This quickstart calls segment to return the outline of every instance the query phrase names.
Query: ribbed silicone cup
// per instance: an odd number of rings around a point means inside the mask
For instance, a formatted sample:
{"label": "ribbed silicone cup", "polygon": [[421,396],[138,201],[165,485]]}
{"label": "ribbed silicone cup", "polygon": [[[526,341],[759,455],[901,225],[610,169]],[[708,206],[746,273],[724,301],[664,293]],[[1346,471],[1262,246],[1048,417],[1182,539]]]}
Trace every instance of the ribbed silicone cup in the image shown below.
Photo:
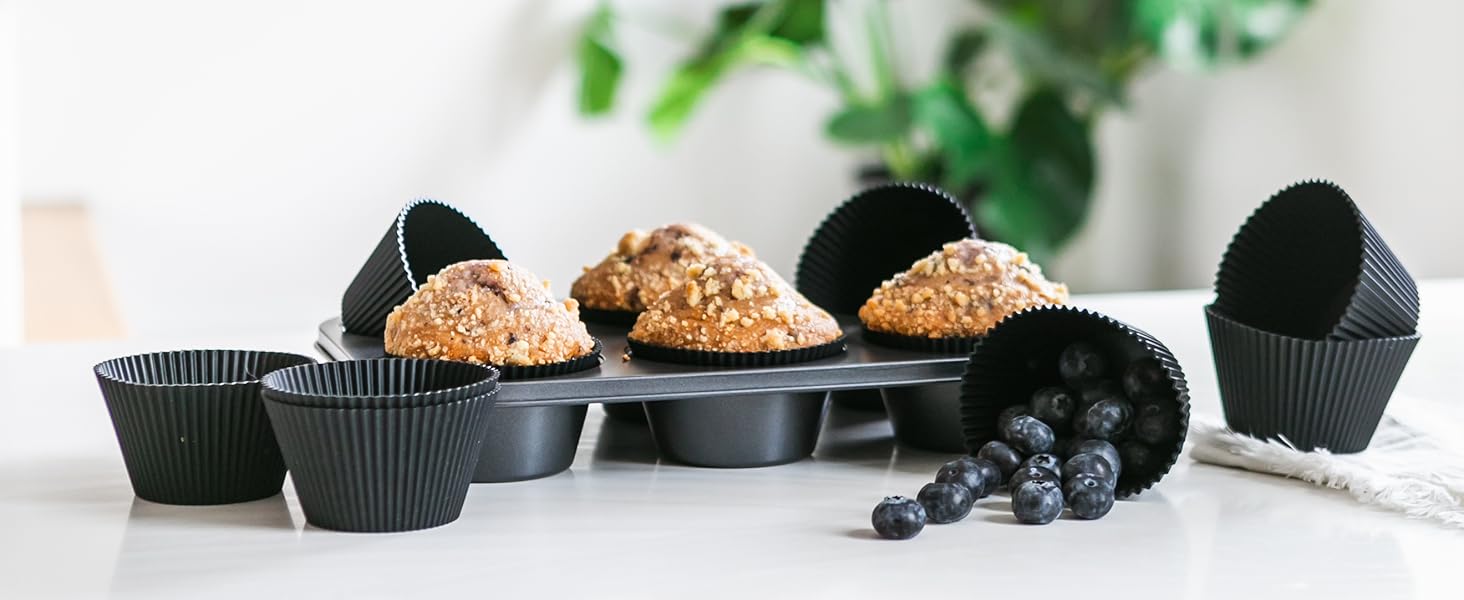
{"label": "ribbed silicone cup", "polygon": [[1416,283],[1347,193],[1331,182],[1308,181],[1285,188],[1256,210],[1232,239],[1216,275],[1217,308],[1242,323],[1283,336],[1310,339],[1360,340],[1411,335],[1416,329],[1420,306]]}
{"label": "ribbed silicone cup", "polygon": [[323,408],[396,408],[415,407],[454,402],[489,393],[498,386],[499,374],[493,367],[441,360],[384,358],[326,363],[283,369],[270,374],[262,380],[265,396],[280,403]]}
{"label": "ribbed silicone cup", "polygon": [[1035,390],[1060,381],[1056,367],[1061,351],[1073,342],[1082,341],[1095,345],[1115,363],[1124,364],[1147,359],[1155,360],[1167,374],[1180,420],[1175,438],[1167,444],[1150,446],[1155,455],[1164,458],[1146,473],[1122,468],[1116,492],[1119,497],[1135,496],[1161,480],[1175,464],[1183,447],[1189,421],[1189,392],[1182,368],[1165,345],[1147,333],[1103,314],[1071,306],[1050,305],[1022,311],[999,322],[973,350],[961,383],[961,417],[967,448],[973,451],[997,437],[997,416],[1009,406],[1026,404]]}
{"label": "ribbed silicone cup", "polygon": [[[569,468],[576,453],[587,409],[586,405],[520,406],[505,404],[495,408],[490,416],[488,430],[473,477],[473,483],[492,483],[527,480],[551,476]],[[567,361],[546,365],[526,367],[501,366],[504,381],[532,379],[565,375],[598,367],[602,359],[602,345],[597,338],[592,353]]]}
{"label": "ribbed silicone cup", "polygon": [[872,187],[860,192],[836,208],[815,230],[802,252],[796,271],[795,287],[813,303],[835,314],[853,315],[883,281],[909,268],[913,262],[941,248],[944,243],[977,236],[975,227],[962,205],[947,194],[933,187],[912,183],[894,183]]}
{"label": "ribbed silicone cup", "polygon": [[734,367],[742,368],[774,366],[805,362],[829,357],[844,353],[848,349],[843,336],[831,342],[814,346],[787,350],[760,352],[727,352],[681,349],[647,344],[627,339],[632,358],[701,366]]}
{"label": "ribbed silicone cup", "polygon": [[[689,465],[719,468],[747,468],[789,463],[807,457],[815,448],[826,405],[827,392],[754,394],[730,398],[659,401],[644,404],[648,424],[659,451],[666,458]],[[812,347],[770,352],[715,352],[669,348],[628,341],[633,360],[652,360],[704,366],[748,368],[783,365],[826,358],[846,352],[844,337],[832,342]]]}
{"label": "ribbed silicone cup", "polygon": [[1205,310],[1225,418],[1232,430],[1265,439],[1283,439],[1303,452],[1323,448],[1335,453],[1354,453],[1367,448],[1408,360],[1419,341],[1420,335],[1357,341],[1329,341],[1307,340],[1273,334],[1242,324],[1210,306]]}
{"label": "ribbed silicone cup", "polygon": [[504,254],[487,234],[472,220],[448,204],[429,199],[417,199],[404,207],[349,286],[342,299],[341,314],[343,327],[349,332],[364,335],[382,335],[388,315],[432,275],[452,264],[473,259],[504,259]]}
{"label": "ribbed silicone cup", "polygon": [[932,338],[925,336],[913,336],[875,331],[864,327],[862,334],[865,340],[873,344],[889,347],[921,352],[945,354],[969,354],[981,338],[980,336]]}
{"label": "ribbed silicone cup", "polygon": [[460,516],[489,422],[487,418],[496,401],[496,389],[486,394],[454,402],[404,408],[376,409],[325,408],[301,406],[265,398],[265,406],[276,433],[306,520],[317,527],[350,532],[397,532],[424,529],[450,523]]}
{"label": "ribbed silicone cup", "polygon": [[109,412],[134,492],[140,498],[158,503],[189,505],[225,504],[255,500],[280,493],[286,469],[261,401],[259,377],[280,368],[313,363],[312,358],[286,353],[233,350],[183,350],[115,358],[96,365],[93,370]]}

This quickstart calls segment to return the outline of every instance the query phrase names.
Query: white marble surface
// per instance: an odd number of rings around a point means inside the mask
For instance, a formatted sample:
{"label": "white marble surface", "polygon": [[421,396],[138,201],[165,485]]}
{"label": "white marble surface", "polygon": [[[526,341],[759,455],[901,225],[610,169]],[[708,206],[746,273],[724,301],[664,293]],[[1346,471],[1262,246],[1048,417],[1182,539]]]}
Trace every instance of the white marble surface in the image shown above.
{"label": "white marble surface", "polygon": [[[112,355],[178,347],[219,346],[309,350],[312,330],[219,339],[204,335],[113,344],[35,346],[0,352],[0,598],[63,597],[351,597],[464,594],[468,596],[547,597],[915,597],[932,591],[993,598],[1030,593],[1054,598],[1096,589],[1095,598],[1457,598],[1464,594],[1457,572],[1464,534],[1357,505],[1343,494],[1296,482],[1193,463],[1187,456],[1153,491],[1118,505],[1104,520],[1033,527],[1014,524],[1002,498],[985,499],[965,522],[929,528],[912,542],[874,540],[868,512],[884,494],[914,494],[947,456],[892,448],[887,425],[834,411],[814,459],[786,466],[744,470],[708,470],[658,463],[645,431],[606,422],[592,409],[572,471],[535,482],[473,486],[460,521],[430,531],[383,535],[341,534],[306,526],[289,485],[282,496],[247,504],[217,507],[171,507],[134,499],[89,366]],[[1187,369],[1197,414],[1220,414],[1201,313],[1207,294],[1179,292],[1079,298],[1082,303],[1147,329],[1170,345]],[[1458,367],[1464,363],[1464,320],[1446,309],[1464,301],[1464,281],[1425,285],[1424,338],[1395,399],[1454,392]]]}

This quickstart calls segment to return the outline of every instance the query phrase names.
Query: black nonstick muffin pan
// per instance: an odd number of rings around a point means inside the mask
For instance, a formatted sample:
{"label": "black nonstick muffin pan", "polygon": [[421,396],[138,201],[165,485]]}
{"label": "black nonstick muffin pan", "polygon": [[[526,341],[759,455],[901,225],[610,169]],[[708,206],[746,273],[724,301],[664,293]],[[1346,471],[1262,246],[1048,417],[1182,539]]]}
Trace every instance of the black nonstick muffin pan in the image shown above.
{"label": "black nonstick muffin pan", "polygon": [[[511,410],[524,418],[533,418],[531,409],[560,409],[574,412],[553,435],[531,444],[516,445],[515,457],[538,464],[571,460],[586,406],[591,403],[634,403],[672,400],[652,422],[672,450],[668,458],[688,463],[750,466],[783,462],[790,453],[805,456],[804,447],[816,442],[816,437],[791,434],[775,439],[768,438],[770,429],[757,424],[773,417],[817,422],[828,391],[953,383],[959,381],[967,358],[963,356],[945,356],[877,346],[864,341],[858,322],[842,321],[847,351],[827,358],[777,366],[736,368],[689,365],[623,357],[628,346],[623,328],[589,323],[589,332],[603,343],[605,361],[597,368],[555,377],[501,382],[497,405],[489,418],[499,420]],[[381,338],[344,333],[337,318],[321,323],[317,347],[326,356],[337,361],[385,356]],[[735,450],[748,445],[719,444],[719,437],[705,436],[699,440],[684,440],[674,422],[687,416],[683,413],[725,410],[729,425],[718,436],[754,436],[765,449],[752,453]],[[690,411],[690,406],[709,402],[701,411]],[[778,428],[795,433],[805,428]]]}

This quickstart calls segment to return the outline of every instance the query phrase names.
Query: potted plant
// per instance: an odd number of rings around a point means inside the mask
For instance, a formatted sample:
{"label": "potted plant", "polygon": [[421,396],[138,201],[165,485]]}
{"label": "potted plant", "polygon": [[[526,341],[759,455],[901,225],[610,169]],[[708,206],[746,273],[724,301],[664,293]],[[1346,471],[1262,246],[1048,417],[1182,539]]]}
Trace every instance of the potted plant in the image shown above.
{"label": "potted plant", "polygon": [[[645,115],[651,133],[666,140],[675,136],[708,93],[737,71],[761,66],[793,70],[815,79],[837,95],[842,106],[822,124],[828,139],[841,145],[874,150],[879,160],[861,176],[934,183],[964,198],[984,235],[1020,246],[1041,260],[1059,250],[1078,230],[1089,211],[1097,167],[1092,138],[1095,123],[1106,110],[1124,107],[1127,84],[1157,62],[1200,71],[1252,58],[1281,39],[1302,14],[1310,0],[982,0],[970,20],[953,29],[934,77],[914,82],[901,75],[900,41],[893,37],[888,2],[826,2],[822,0],[762,0],[721,7],[712,26],[670,75]],[[578,111],[590,117],[612,111],[625,60],[617,50],[615,31],[621,19],[610,3],[602,3],[586,23],[576,51],[581,75]],[[827,32],[833,27],[848,27],[863,48],[834,44]],[[861,55],[857,70],[851,54]]]}

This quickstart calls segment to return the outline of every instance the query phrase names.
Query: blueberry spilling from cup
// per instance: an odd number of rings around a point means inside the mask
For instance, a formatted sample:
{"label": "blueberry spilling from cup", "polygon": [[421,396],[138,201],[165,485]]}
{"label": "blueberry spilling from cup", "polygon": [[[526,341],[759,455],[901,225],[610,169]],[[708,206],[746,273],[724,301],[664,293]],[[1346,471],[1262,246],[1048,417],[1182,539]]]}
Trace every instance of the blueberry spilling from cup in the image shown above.
{"label": "blueberry spilling from cup", "polygon": [[1077,342],[1064,347],[1054,366],[1061,385],[1045,385],[1032,392],[1026,403],[1009,406],[998,415],[995,430],[999,439],[988,441],[973,454],[944,464],[933,482],[922,489],[915,500],[886,498],[874,511],[875,532],[888,539],[909,539],[919,533],[927,522],[941,524],[957,522],[968,516],[975,501],[1003,488],[1011,495],[1011,508],[1018,523],[1046,524],[1058,519],[1066,508],[1076,520],[1094,520],[1109,514],[1115,503],[1117,486],[1126,469],[1141,474],[1154,467],[1158,455],[1154,447],[1182,439],[1182,424],[1168,375],[1158,362],[1147,358],[1125,364],[1093,343]]}

